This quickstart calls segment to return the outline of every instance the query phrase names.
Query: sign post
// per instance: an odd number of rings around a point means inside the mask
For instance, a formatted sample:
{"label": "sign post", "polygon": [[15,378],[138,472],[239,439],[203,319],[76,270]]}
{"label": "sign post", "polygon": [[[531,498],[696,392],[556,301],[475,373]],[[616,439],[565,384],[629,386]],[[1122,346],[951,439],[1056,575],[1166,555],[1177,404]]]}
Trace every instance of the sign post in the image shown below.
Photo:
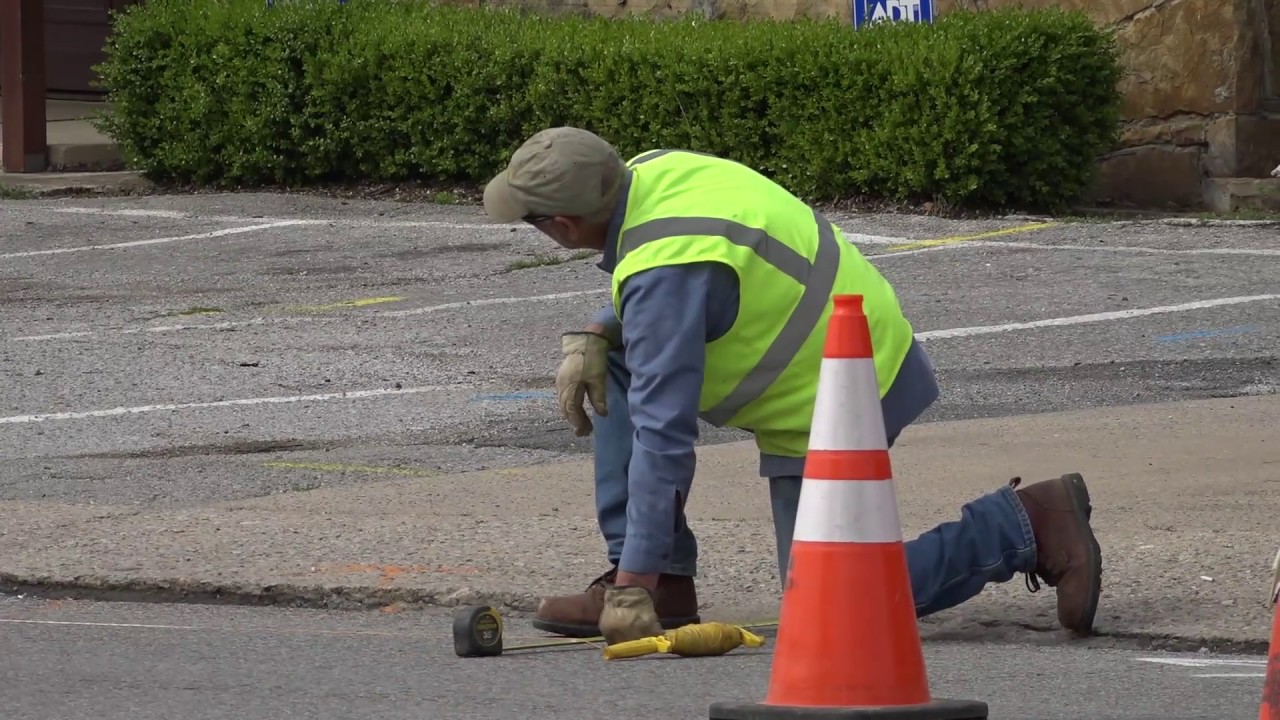
{"label": "sign post", "polygon": [[2,165],[5,172],[23,173],[42,172],[47,169],[47,142],[45,100],[46,90],[43,0],[0,0],[0,112],[3,150]]}
{"label": "sign post", "polygon": [[934,17],[933,0],[853,0],[853,16],[855,28],[863,27],[869,23],[881,21],[898,22],[910,22],[932,24]]}

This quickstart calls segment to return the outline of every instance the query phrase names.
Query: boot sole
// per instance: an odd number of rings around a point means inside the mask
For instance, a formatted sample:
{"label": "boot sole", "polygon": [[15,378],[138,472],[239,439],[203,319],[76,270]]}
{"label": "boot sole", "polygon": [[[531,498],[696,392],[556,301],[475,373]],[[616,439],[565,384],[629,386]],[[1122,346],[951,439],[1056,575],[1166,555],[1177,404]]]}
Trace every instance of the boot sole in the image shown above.
{"label": "boot sole", "polygon": [[1083,476],[1077,473],[1071,473],[1063,476],[1077,523],[1077,528],[1089,541],[1088,568],[1090,583],[1089,601],[1080,623],[1071,630],[1082,637],[1092,635],[1092,630],[1100,598],[1102,565],[1101,548],[1090,526],[1091,512],[1091,500]]}
{"label": "boot sole", "polygon": [[[601,636],[601,632],[598,626],[574,623],[560,622],[538,618],[534,618],[531,623],[538,630],[570,638],[588,638]],[[664,630],[672,630],[686,625],[697,624],[701,622],[699,614],[690,617],[680,618],[662,618],[658,621]]]}

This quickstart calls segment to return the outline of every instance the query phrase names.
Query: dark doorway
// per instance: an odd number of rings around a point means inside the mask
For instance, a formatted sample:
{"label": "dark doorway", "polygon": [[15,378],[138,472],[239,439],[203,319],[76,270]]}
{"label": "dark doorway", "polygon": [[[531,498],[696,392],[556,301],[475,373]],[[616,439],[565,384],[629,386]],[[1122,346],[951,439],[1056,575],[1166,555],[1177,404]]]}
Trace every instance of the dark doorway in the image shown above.
{"label": "dark doorway", "polygon": [[93,85],[98,77],[92,68],[104,59],[103,49],[110,31],[110,12],[131,4],[137,0],[44,0],[47,67],[47,89],[50,94],[97,94],[102,92]]}

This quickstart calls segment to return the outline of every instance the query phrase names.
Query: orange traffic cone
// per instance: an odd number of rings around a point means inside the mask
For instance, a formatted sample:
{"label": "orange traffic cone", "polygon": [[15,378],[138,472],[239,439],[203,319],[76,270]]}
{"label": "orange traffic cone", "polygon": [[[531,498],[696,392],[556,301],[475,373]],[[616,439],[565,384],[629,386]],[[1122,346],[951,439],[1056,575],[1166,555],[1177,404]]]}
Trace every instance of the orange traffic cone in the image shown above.
{"label": "orange traffic cone", "polygon": [[835,296],[823,356],[806,463],[767,696],[762,703],[717,702],[710,707],[710,720],[771,720],[777,718],[892,718],[896,720],[984,720],[989,716],[986,702],[932,699],[928,685],[898,513],[869,330],[860,295]]}
{"label": "orange traffic cone", "polygon": [[1269,601],[1274,605],[1272,626],[1261,701],[1258,720],[1280,720],[1280,602],[1280,552],[1278,552],[1273,562],[1273,579]]}

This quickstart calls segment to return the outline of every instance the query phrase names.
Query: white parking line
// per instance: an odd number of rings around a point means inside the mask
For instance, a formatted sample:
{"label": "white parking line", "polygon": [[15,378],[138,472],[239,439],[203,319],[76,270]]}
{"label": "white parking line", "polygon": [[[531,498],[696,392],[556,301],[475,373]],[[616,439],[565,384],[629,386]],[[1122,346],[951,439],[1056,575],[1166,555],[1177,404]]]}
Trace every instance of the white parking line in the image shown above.
{"label": "white parking line", "polygon": [[[891,259],[938,251],[944,249],[956,247],[964,243],[952,244],[954,245],[926,247],[900,251],[880,253],[864,253],[864,257],[868,259]],[[892,244],[898,244],[897,242]]]}
{"label": "white parking line", "polygon": [[1087,246],[1075,245],[1060,245],[1014,241],[996,241],[974,240],[926,249],[933,250],[982,247],[987,248],[1009,248],[1043,250],[1101,252],[1166,255],[1228,255],[1270,257],[1280,257],[1280,249],[1252,248],[1191,248],[1185,249],[1159,248],[1146,246],[1094,245]]}
{"label": "white parking line", "polygon": [[281,322],[305,319],[303,318],[254,318],[246,320],[196,324],[182,324],[138,327],[115,330],[93,331],[74,331],[41,335],[23,336],[8,338],[10,342],[27,341],[47,341],[89,337],[99,335],[127,335],[145,333],[155,333],[186,330],[219,330],[252,325],[262,325],[271,322]]}
{"label": "white parking line", "polygon": [[459,308],[498,305],[517,304],[532,301],[551,301],[598,294],[603,294],[610,291],[608,287],[587,290],[571,291],[528,297],[507,297],[460,301],[431,306],[393,311],[378,312],[374,317],[392,317],[413,316]]}
{"label": "white parking line", "polygon": [[100,410],[24,415],[0,418],[0,424],[15,424],[36,423],[57,420],[69,420],[188,409],[324,401],[340,399],[348,400],[391,395],[413,394],[443,390],[453,386],[420,386],[400,389],[376,389],[295,396],[282,396],[251,398],[208,402],[121,407]]}
{"label": "white parking line", "polygon": [[264,627],[253,625],[237,627],[181,625],[141,623],[124,623],[89,621],[67,621],[15,618],[0,618],[0,624],[12,624],[72,628],[91,628],[131,630],[135,629],[150,630],[178,630],[183,631],[272,634],[342,636],[364,636],[402,638],[421,637],[431,637],[428,635],[416,635],[399,631],[395,632],[360,630],[327,630],[312,628],[296,628]]}
{"label": "white parking line", "polygon": [[[853,232],[843,227],[838,226],[841,230],[845,239],[855,245],[895,245],[911,243],[916,241],[915,239],[902,237],[871,235]],[[903,255],[908,254],[908,251],[892,254]]]}
{"label": "white parking line", "polygon": [[[235,222],[248,221],[248,219],[240,216],[203,216],[193,213],[171,210],[137,209],[128,208],[112,209],[85,207],[57,207],[43,209],[54,213],[139,217],[145,217],[175,219],[199,219],[214,222]],[[255,218],[261,220],[267,218]]]}
{"label": "white parking line", "polygon": [[917,339],[924,340],[965,337],[1036,328],[1057,327],[1126,319],[1161,314],[1190,311],[1208,308],[1280,299],[1280,294],[1265,294],[1196,301],[1182,304],[1097,313],[1055,318],[1026,322],[956,328],[921,332],[916,334]]}
{"label": "white parking line", "polygon": [[1135,659],[1140,662],[1195,668],[1226,667],[1265,667],[1267,663],[1266,658],[1241,657],[1237,658],[1225,657],[1208,658],[1188,657],[1143,657]]}
{"label": "white parking line", "polygon": [[202,630],[207,629],[194,626],[167,625],[135,623],[118,623],[71,621],[62,621],[6,618],[0,618],[0,623],[9,624],[22,624],[56,626],[131,629],[155,629],[178,630]]}
{"label": "white parking line", "polygon": [[0,254],[0,259],[30,257],[100,250],[108,250],[168,243],[180,241],[212,238],[258,231],[287,226],[306,224],[313,224],[313,221],[301,220],[286,220],[274,222],[219,230],[187,235],[108,244],[71,247]]}
{"label": "white parking line", "polygon": [[[106,335],[125,335],[193,330],[223,330],[247,326],[320,321],[327,318],[315,316],[288,316],[290,317],[257,318],[209,323],[192,323],[137,327],[114,330],[78,331],[13,337],[7,339],[11,342],[27,342],[70,339]],[[449,310],[478,306],[501,305],[552,301],[590,295],[602,295],[609,292],[609,287],[595,289],[564,292],[532,296],[487,298],[453,302],[396,311],[377,312],[355,316],[364,319],[420,315]],[[350,323],[351,315],[343,315],[341,321]]]}
{"label": "white parking line", "polygon": [[[208,215],[170,210],[148,209],[117,209],[86,207],[37,208],[42,211],[69,214],[199,220],[211,222],[325,225],[350,227],[425,228],[521,231],[532,234],[538,232],[522,223],[510,224],[424,220],[401,220],[351,217],[345,218],[307,219],[239,216],[235,215]],[[1141,246],[1101,245],[1063,245],[1012,241],[972,240],[877,255],[882,258],[975,247],[1168,255],[1207,256],[1280,257],[1280,249],[1258,248],[1192,248],[1178,249]],[[855,244],[872,246],[909,244],[919,239],[858,233],[837,222],[847,239]],[[261,229],[261,224],[236,231]],[[196,235],[174,239],[196,239],[204,235]],[[174,240],[142,241],[137,244],[172,241]],[[32,254],[51,254],[56,251],[38,251]],[[127,247],[132,243],[124,243],[108,247]],[[26,254],[9,254],[0,257],[18,257]],[[1125,222],[1118,224],[1131,226],[1137,223]],[[55,252],[77,251],[79,249],[68,249]],[[1263,225],[1269,225],[1268,221],[1258,221]],[[1161,222],[1166,225],[1176,223]]]}
{"label": "white parking line", "polygon": [[1210,679],[1249,678],[1265,678],[1266,658],[1201,658],[1179,657],[1144,657],[1135,659],[1140,662],[1190,668],[1258,668],[1259,671],[1220,672],[1191,673],[1189,677]]}
{"label": "white parking line", "polygon": [[508,230],[519,229],[538,232],[526,224],[520,223],[507,224],[493,223],[475,223],[421,220],[390,220],[352,217],[348,218],[297,219],[260,216],[254,217],[231,215],[203,215],[195,213],[167,210],[137,209],[112,209],[84,207],[39,208],[48,212],[68,214],[198,220],[208,222],[245,223],[276,222],[290,222],[323,225],[337,225],[363,227],[431,227],[451,229],[501,229]]}
{"label": "white parking line", "polygon": [[[953,328],[917,332],[916,337],[921,341],[982,335],[1028,329],[1066,326],[1117,320],[1279,299],[1280,293],[1204,300],[1180,304],[1052,318],[1026,322]],[[211,323],[195,323],[137,327],[116,330],[80,331],[11,337],[8,342],[30,342],[72,339],[106,335],[125,335],[195,330],[222,330],[247,326],[320,321],[331,318],[307,316],[259,318]],[[414,316],[471,307],[552,301],[592,295],[603,295],[609,292],[609,287],[532,296],[489,298],[453,302],[395,311],[374,312],[360,315],[361,319]],[[342,321],[349,322],[350,316],[343,316]]]}
{"label": "white parking line", "polygon": [[[299,396],[265,397],[221,401],[122,407],[98,410],[23,415],[0,418],[0,424],[19,424],[116,416],[174,410],[351,399],[438,391],[459,386],[423,386],[401,389],[372,389]],[[921,332],[916,334],[917,338],[924,341],[937,339],[967,337],[1027,329],[1065,326],[1125,319],[1157,314],[1191,311],[1201,309],[1280,299],[1280,293],[1206,300],[1174,305],[1054,318],[1028,322],[966,327]],[[466,306],[458,302],[445,305],[417,309],[417,313]],[[532,298],[497,298],[488,300],[486,304],[507,304]],[[575,296],[599,291],[579,291],[539,297],[543,299]],[[414,311],[396,311],[401,315]]]}
{"label": "white parking line", "polygon": [[[342,218],[313,219],[302,221],[286,218],[252,217],[229,215],[205,215],[169,210],[131,209],[113,209],[86,207],[43,208],[50,212],[72,214],[202,220],[208,222],[242,223],[247,222],[305,222],[309,224],[321,224],[363,227],[390,227],[411,228],[418,227],[452,229],[503,230],[523,230],[533,234],[538,231],[523,223],[498,223],[379,219],[354,217]],[[911,238],[871,235],[851,232],[842,227],[847,239],[856,244],[889,245],[912,242]]]}

